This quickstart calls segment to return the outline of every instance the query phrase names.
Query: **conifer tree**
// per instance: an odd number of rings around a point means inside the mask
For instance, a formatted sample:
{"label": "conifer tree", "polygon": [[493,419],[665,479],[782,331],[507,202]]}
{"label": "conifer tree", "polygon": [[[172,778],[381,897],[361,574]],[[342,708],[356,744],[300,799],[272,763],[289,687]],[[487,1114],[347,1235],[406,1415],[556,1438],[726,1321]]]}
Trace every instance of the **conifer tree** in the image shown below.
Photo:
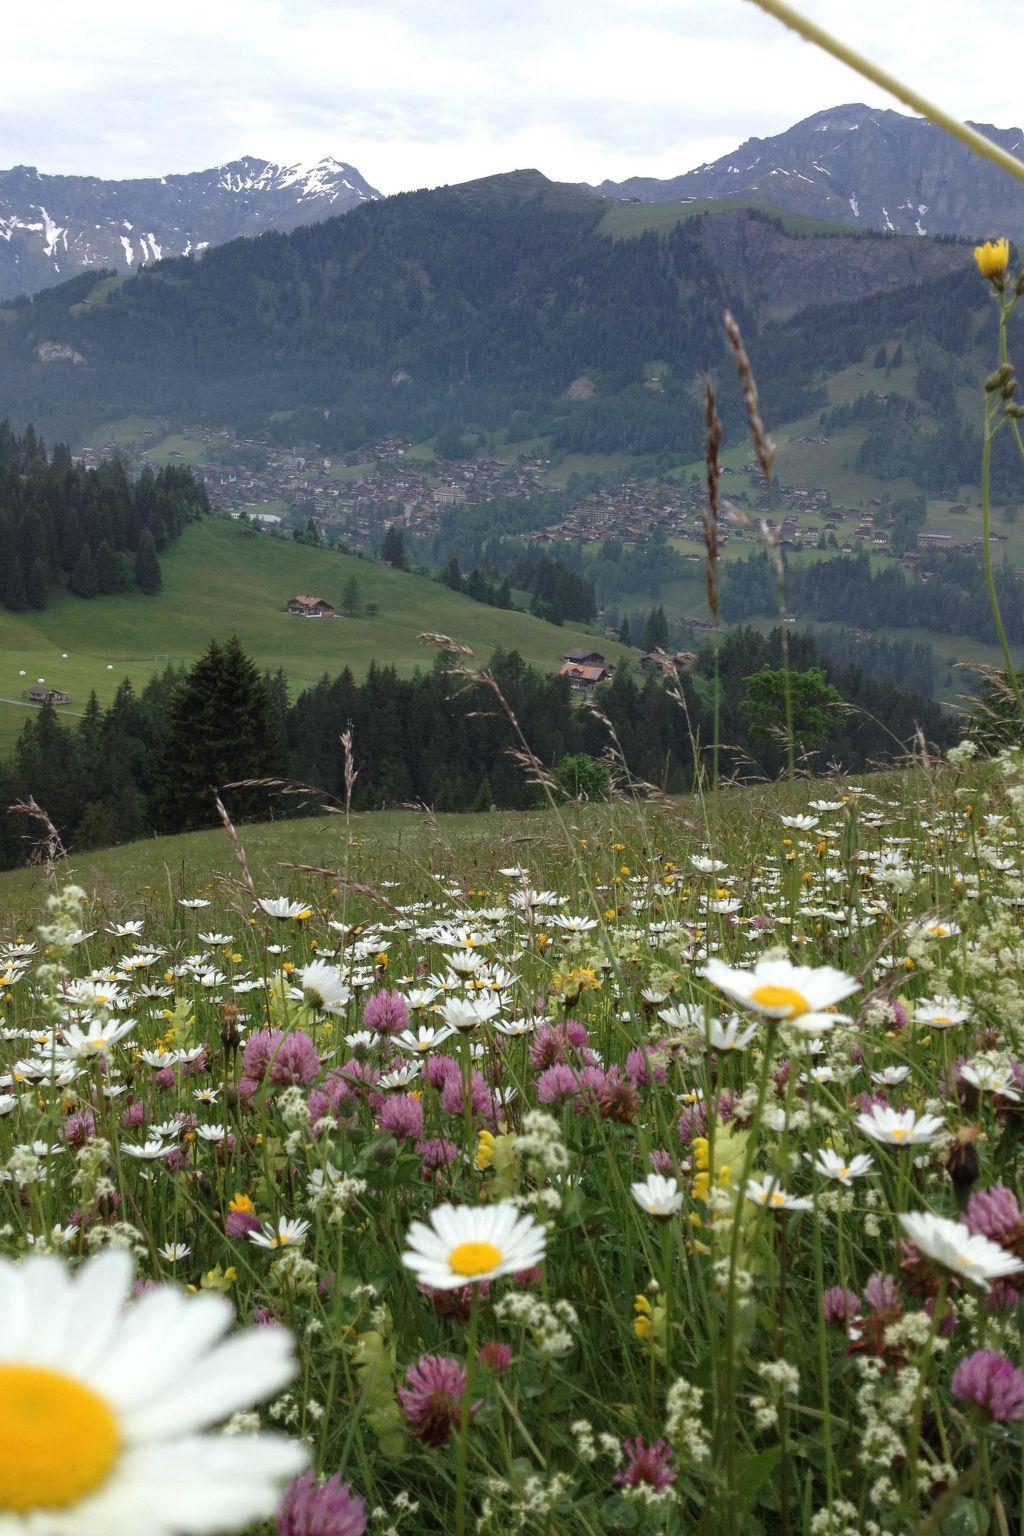
{"label": "conifer tree", "polygon": [[[153,793],[153,816],[159,827],[177,831],[216,823],[213,792],[229,782],[261,777],[281,769],[272,754],[273,728],[266,684],[234,636],[223,647],[213,642],[171,699],[166,726],[158,753]],[[229,793],[231,815],[242,819],[266,808],[266,796],[255,791]]]}
{"label": "conifer tree", "polygon": [[26,589],[21,559],[15,554],[9,562],[6,574],[3,579],[3,606],[14,611],[23,611],[27,606]]}
{"label": "conifer tree", "polygon": [[103,539],[97,550],[95,560],[95,573],[96,593],[102,595],[110,595],[121,589],[121,571],[114,551],[108,539]]}
{"label": "conifer tree", "polygon": [[393,523],[388,527],[381,550],[381,560],[398,570],[405,570],[407,566],[403,531],[398,524]]}
{"label": "conifer tree", "polygon": [[141,533],[135,558],[135,582],[142,592],[148,595],[155,595],[162,590],[162,574],[153,535],[148,528]]}
{"label": "conifer tree", "polygon": [[49,599],[49,587],[47,567],[45,561],[37,557],[29,566],[25,585],[28,605],[35,609],[45,609]]}
{"label": "conifer tree", "polygon": [[95,563],[89,543],[85,541],[82,545],[68,584],[70,591],[83,598],[92,598],[98,591]]}

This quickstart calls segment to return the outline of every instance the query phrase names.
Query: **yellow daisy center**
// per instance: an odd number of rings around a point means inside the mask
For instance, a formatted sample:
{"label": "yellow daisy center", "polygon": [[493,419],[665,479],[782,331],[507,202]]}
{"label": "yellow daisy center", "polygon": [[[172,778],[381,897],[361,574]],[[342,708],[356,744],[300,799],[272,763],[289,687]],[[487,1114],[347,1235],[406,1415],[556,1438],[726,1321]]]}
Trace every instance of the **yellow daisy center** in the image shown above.
{"label": "yellow daisy center", "polygon": [[907,1129],[900,1127],[895,1127],[890,1130],[890,1136],[892,1140],[897,1141],[902,1140],[908,1133]]}
{"label": "yellow daisy center", "polygon": [[496,1267],[501,1258],[501,1251],[491,1243],[470,1241],[461,1244],[454,1248],[449,1256],[449,1264],[454,1273],[470,1278],[489,1271]]}
{"label": "yellow daisy center", "polygon": [[59,1372],[30,1365],[0,1365],[0,1419],[4,1425],[0,1441],[0,1513],[69,1507],[99,1487],[110,1471],[121,1444],[120,1428],[111,1407],[88,1387]]}
{"label": "yellow daisy center", "polygon": [[784,986],[763,985],[756,988],[751,995],[751,1000],[759,1006],[768,1009],[787,1009],[789,1017],[811,1011],[811,1006],[807,998],[798,991]]}

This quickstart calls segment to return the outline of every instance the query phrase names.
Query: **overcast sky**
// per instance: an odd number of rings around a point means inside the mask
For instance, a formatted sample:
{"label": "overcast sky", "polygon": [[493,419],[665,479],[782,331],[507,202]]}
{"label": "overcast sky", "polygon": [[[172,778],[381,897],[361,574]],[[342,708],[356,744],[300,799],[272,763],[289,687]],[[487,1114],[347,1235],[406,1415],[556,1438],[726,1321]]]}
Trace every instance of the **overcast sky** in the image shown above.
{"label": "overcast sky", "polygon": [[[594,182],[636,174],[673,175],[725,153],[746,137],[775,133],[812,112],[845,101],[897,104],[809,47],[742,0],[374,0],[178,0],[166,7],[144,0],[13,0],[4,10],[3,92],[0,96],[0,167],[26,162],[46,171],[128,177],[204,168],[246,154],[284,161],[314,161],[329,153],[348,161],[384,192],[454,181],[531,165],[558,179]],[[1018,85],[1024,53],[1024,6],[985,8],[970,0],[804,0],[804,10],[962,116],[1010,127],[1024,116]]]}

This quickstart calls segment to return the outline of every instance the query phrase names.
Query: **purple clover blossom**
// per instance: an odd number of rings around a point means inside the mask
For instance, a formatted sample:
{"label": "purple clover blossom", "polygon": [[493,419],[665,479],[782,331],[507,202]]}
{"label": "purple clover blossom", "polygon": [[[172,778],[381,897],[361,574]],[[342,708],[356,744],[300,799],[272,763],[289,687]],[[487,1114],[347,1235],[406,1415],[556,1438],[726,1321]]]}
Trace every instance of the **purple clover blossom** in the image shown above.
{"label": "purple clover blossom", "polygon": [[666,1052],[658,1045],[652,1044],[643,1048],[635,1047],[627,1055],[625,1066],[625,1073],[636,1085],[648,1087],[653,1083],[661,1083],[666,1080],[668,1069]]}
{"label": "purple clover blossom", "polygon": [[364,1006],[363,1021],[367,1029],[371,1029],[386,1034],[399,1034],[409,1027],[409,1011],[405,1000],[399,992],[384,989],[372,994],[368,998]]}
{"label": "purple clover blossom", "polygon": [[822,1312],[826,1322],[843,1328],[861,1312],[861,1298],[849,1288],[838,1285],[824,1290],[821,1298]]}
{"label": "purple clover blossom", "polygon": [[277,1521],[278,1536],[363,1536],[367,1524],[364,1499],[352,1495],[348,1484],[341,1484],[337,1473],[319,1486],[311,1469],[290,1484],[282,1496]]}
{"label": "purple clover blossom", "polygon": [[424,1113],[421,1101],[412,1094],[386,1098],[379,1117],[379,1128],[400,1140],[414,1140],[422,1135],[424,1124]]}
{"label": "purple clover blossom", "polygon": [[972,1233],[983,1236],[995,1243],[1008,1247],[1018,1240],[1024,1230],[1024,1214],[1011,1190],[999,1184],[971,1194],[962,1220]]}
{"label": "purple clover blossom", "polygon": [[891,1276],[876,1272],[867,1281],[864,1291],[864,1298],[868,1306],[874,1311],[886,1311],[900,1306],[901,1298],[898,1282]]}
{"label": "purple clover blossom", "polygon": [[537,1099],[540,1104],[561,1104],[574,1097],[578,1091],[579,1080],[576,1072],[565,1063],[556,1063],[542,1072],[537,1080]]}
{"label": "purple clover blossom", "polygon": [[91,1110],[85,1109],[69,1116],[61,1128],[59,1136],[72,1151],[78,1151],[95,1132],[95,1121]]}
{"label": "purple clover blossom", "polygon": [[[445,1445],[460,1422],[462,1398],[467,1386],[467,1374],[463,1366],[452,1357],[426,1354],[407,1368],[404,1385],[395,1389],[399,1404],[411,1428],[411,1433],[425,1444],[434,1447]],[[470,1406],[470,1417],[474,1418],[481,1404],[477,1403]]]}
{"label": "purple clover blossom", "polygon": [[952,1376],[951,1387],[954,1396],[966,1406],[977,1408],[990,1419],[999,1422],[1014,1422],[1024,1418],[1024,1373],[1005,1356],[986,1350],[978,1350],[960,1362]]}
{"label": "purple clover blossom", "polygon": [[615,1473],[615,1482],[624,1486],[646,1485],[661,1492],[676,1480],[677,1473],[671,1465],[672,1448],[664,1438],[659,1438],[648,1447],[640,1435],[624,1441],[623,1450],[626,1459],[625,1466]]}

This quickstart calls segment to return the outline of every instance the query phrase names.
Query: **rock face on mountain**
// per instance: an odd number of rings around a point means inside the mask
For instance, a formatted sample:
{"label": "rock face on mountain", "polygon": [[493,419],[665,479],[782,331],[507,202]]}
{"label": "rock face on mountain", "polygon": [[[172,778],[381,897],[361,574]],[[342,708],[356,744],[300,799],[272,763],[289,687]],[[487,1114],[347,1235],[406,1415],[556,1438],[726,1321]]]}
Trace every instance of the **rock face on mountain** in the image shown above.
{"label": "rock face on mountain", "polygon": [[271,230],[284,231],[342,213],[379,195],[352,166],[328,157],[313,165],[284,165],[248,157],[206,171],[115,182],[87,176],[47,175],[24,165],[0,172],[0,300],[35,292],[94,267],[126,273],[165,257],[186,255],[235,238]]}
{"label": "rock face on mountain", "polygon": [[[638,177],[619,183],[605,182],[596,190],[606,197],[650,202],[749,197],[752,201],[857,227],[920,234],[949,234],[974,239],[1000,234],[1024,240],[1024,187],[921,118],[850,103],[815,114],[775,137],[749,139],[729,156],[667,180]],[[1024,155],[1024,132],[975,123],[982,132],[1012,154]]]}
{"label": "rock face on mountain", "polygon": [[774,220],[739,211],[721,211],[702,218],[699,227],[710,267],[719,274],[724,295],[732,302],[741,300],[764,320],[786,318],[807,307],[864,298],[940,278],[969,266],[973,270],[970,254],[960,243],[902,238],[853,238],[841,232],[821,238],[796,239]]}

